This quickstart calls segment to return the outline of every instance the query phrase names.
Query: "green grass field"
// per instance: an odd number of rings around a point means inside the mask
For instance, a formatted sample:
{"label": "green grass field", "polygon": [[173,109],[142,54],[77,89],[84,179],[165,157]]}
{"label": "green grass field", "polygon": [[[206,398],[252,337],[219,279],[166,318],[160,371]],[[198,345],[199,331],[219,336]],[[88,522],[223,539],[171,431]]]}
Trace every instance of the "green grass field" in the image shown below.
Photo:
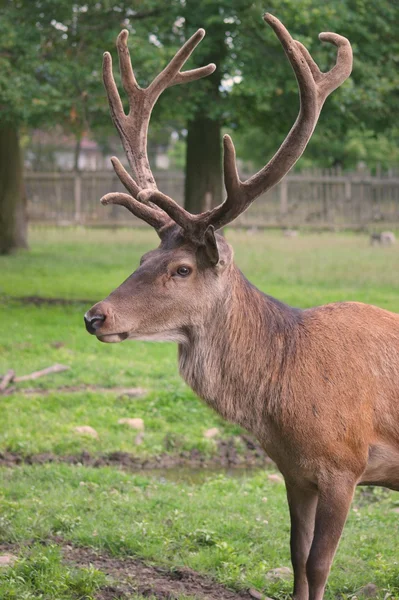
{"label": "green grass field", "polygon": [[[0,259],[0,375],[13,368],[19,376],[60,362],[70,367],[69,371],[18,384],[17,392],[0,397],[2,416],[0,424],[0,453],[11,453],[23,461],[46,452],[54,458],[88,452],[93,457],[123,451],[144,460],[197,452],[211,461],[224,439],[232,443],[238,456],[245,454],[238,427],[225,423],[189,391],[178,375],[175,345],[133,342],[103,346],[83,330],[83,314],[92,303],[103,298],[136,268],[140,256],[158,242],[151,230],[34,229],[30,234],[31,250]],[[12,567],[0,568],[0,598],[5,600],[149,598],[145,589],[130,582],[126,589],[112,593],[115,577],[104,565],[74,564],[65,559],[65,543],[81,549],[94,548],[117,560],[129,556],[171,570],[187,566],[235,591],[254,588],[273,598],[287,598],[292,584],[291,579],[272,581],[269,572],[278,567],[289,566],[289,521],[283,484],[269,479],[267,470],[201,471],[178,470],[131,473],[115,467],[95,467],[57,463],[14,466],[0,469],[0,554],[8,551],[19,558]],[[280,232],[226,232],[235,249],[236,261],[247,277],[263,291],[299,308],[340,300],[359,300],[399,312],[399,247],[371,248],[366,234],[303,234],[296,238],[284,238]],[[377,489],[357,493],[329,581],[326,598],[354,598],[361,587],[371,582],[378,586],[377,599],[399,598],[399,494]],[[117,423],[121,418],[143,418],[146,432],[139,441],[135,430]],[[115,387],[144,388],[138,399],[116,392]],[[26,301],[26,297],[58,298],[69,302],[54,304]],[[75,426],[93,426],[98,437],[77,434]],[[220,431],[217,439],[205,439],[204,433],[215,426]],[[175,592],[179,600],[194,599],[195,593]]]}

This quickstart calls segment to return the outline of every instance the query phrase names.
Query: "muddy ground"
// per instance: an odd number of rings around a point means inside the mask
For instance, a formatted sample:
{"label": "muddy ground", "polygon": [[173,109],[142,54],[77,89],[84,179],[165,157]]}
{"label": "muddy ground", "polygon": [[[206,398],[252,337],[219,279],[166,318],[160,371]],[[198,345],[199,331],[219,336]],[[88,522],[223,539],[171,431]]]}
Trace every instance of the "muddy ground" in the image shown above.
{"label": "muddy ground", "polygon": [[0,466],[13,467],[25,464],[31,464],[62,463],[95,467],[111,466],[134,472],[135,471],[161,469],[169,469],[185,467],[195,469],[230,468],[251,468],[262,467],[273,464],[271,460],[265,453],[256,441],[246,435],[239,436],[245,448],[239,451],[234,437],[218,441],[216,454],[209,456],[205,455],[196,449],[181,452],[177,454],[169,454],[165,453],[152,457],[140,457],[131,453],[118,451],[106,454],[92,454],[86,451],[72,455],[59,455],[52,453],[44,453],[29,455],[25,455],[21,453],[5,451],[0,452]]}
{"label": "muddy ground", "polygon": [[[218,583],[210,577],[185,567],[172,569],[172,570],[147,564],[139,559],[131,557],[116,558],[102,551],[98,551],[92,548],[77,546],[65,541],[57,536],[43,542],[44,544],[55,543],[61,548],[63,558],[66,563],[73,566],[86,568],[91,565],[105,574],[108,580],[108,584],[98,590],[95,596],[96,600],[127,600],[135,593],[158,600],[178,600],[182,594],[201,600],[253,600],[255,591],[233,591]],[[10,553],[16,556],[22,548],[14,544],[0,544],[0,554]]]}

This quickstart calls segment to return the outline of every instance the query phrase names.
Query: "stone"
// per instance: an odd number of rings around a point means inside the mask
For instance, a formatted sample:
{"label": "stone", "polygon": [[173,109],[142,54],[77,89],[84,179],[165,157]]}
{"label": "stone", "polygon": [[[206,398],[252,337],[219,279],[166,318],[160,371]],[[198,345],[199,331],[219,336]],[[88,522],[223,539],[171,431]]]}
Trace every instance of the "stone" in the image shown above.
{"label": "stone", "polygon": [[118,424],[123,425],[127,425],[133,429],[140,431],[144,431],[144,423],[143,419],[139,418],[122,418],[118,420]]}
{"label": "stone", "polygon": [[396,238],[394,233],[390,231],[383,231],[385,232],[377,233],[372,233],[370,236],[370,241],[371,245],[390,246],[395,244],[396,242]]}
{"label": "stone", "polygon": [[291,579],[292,575],[292,570],[288,567],[279,567],[271,570],[266,574],[266,578],[270,581],[275,582],[277,582],[281,580],[286,580]]}
{"label": "stone", "polygon": [[220,435],[220,431],[218,428],[214,427],[209,429],[204,432],[204,437],[207,439],[212,439]]}
{"label": "stone", "polygon": [[379,593],[379,589],[376,585],[372,583],[369,583],[359,589],[356,595],[359,597],[368,598],[375,598],[377,597]]}
{"label": "stone", "polygon": [[0,567],[5,567],[12,566],[15,562],[17,559],[18,558],[14,555],[10,554],[2,554],[4,555],[0,555]]}
{"label": "stone", "polygon": [[118,398],[122,398],[124,396],[131,398],[134,398],[144,396],[147,394],[147,390],[142,388],[121,388],[118,390],[119,394]]}
{"label": "stone", "polygon": [[260,592],[253,588],[252,588],[250,589],[249,590],[249,595],[256,600],[273,600]]}
{"label": "stone", "polygon": [[85,425],[83,426],[78,426],[74,428],[75,432],[80,434],[87,435],[93,438],[97,439],[99,438],[99,434],[98,433],[95,429],[90,426]]}
{"label": "stone", "polygon": [[273,473],[268,475],[268,480],[272,482],[278,483],[282,483],[284,482],[283,477],[276,473]]}

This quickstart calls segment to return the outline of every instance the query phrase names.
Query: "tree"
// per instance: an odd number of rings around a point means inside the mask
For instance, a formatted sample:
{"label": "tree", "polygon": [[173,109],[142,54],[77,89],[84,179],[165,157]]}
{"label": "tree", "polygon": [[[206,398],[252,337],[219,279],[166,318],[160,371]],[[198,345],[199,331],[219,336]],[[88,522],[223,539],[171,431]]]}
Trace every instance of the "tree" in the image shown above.
{"label": "tree", "polygon": [[[159,123],[173,123],[186,139],[186,207],[193,212],[201,211],[206,203],[219,204],[223,195],[221,179],[221,135],[223,130],[232,131],[240,157],[252,160],[256,166],[264,164],[277,148],[294,122],[298,109],[298,93],[293,73],[274,34],[262,21],[263,4],[258,0],[169,0],[166,11],[164,0],[146,0],[145,8],[140,0],[3,0],[0,17],[0,158],[6,154],[8,166],[0,181],[0,252],[17,247],[23,235],[17,235],[17,214],[23,214],[23,190],[18,131],[25,127],[50,127],[57,123],[75,135],[78,153],[80,136],[90,128],[101,139],[107,138],[112,126],[101,78],[101,57],[104,50],[115,49],[115,39],[121,28],[126,27],[132,33],[129,43],[139,83],[144,86],[158,73],[182,43],[199,27],[204,27],[208,34],[194,53],[188,68],[216,62],[218,69],[209,77],[186,86],[175,86],[163,94],[155,108],[150,132],[160,135]],[[335,49],[318,41],[317,33],[328,28],[349,37],[354,47],[355,65],[353,75],[326,103],[319,125],[303,160],[323,165],[337,164],[352,165],[360,158],[371,157],[376,162],[388,154],[385,164],[394,158],[393,148],[398,139],[398,80],[399,42],[396,34],[399,6],[389,0],[381,0],[377,6],[369,0],[334,0],[327,2],[312,0],[269,0],[268,9],[285,23],[294,37],[305,43],[322,68],[327,69],[335,59]]]}
{"label": "tree", "polygon": [[[4,254],[15,248],[26,246],[26,204],[24,196],[22,176],[22,160],[19,142],[18,127],[18,117],[23,114],[25,107],[21,99],[24,92],[32,87],[32,80],[30,74],[32,66],[32,57],[26,54],[22,38],[26,34],[26,39],[31,42],[31,31],[21,31],[19,36],[13,28],[11,21],[7,19],[0,13],[0,157],[0,254]],[[14,78],[10,86],[11,63],[14,63],[19,70],[18,77]]]}
{"label": "tree", "polygon": [[[347,169],[355,167],[359,160],[365,161],[373,168],[377,163],[387,168],[398,163],[399,117],[399,42],[396,32],[399,15],[399,4],[384,0],[376,6],[369,0],[347,0],[342,2],[316,3],[312,1],[298,2],[299,14],[290,16],[294,25],[290,28],[293,34],[305,43],[322,68],[327,69],[334,59],[334,48],[323,48],[317,39],[316,33],[326,28],[341,33],[350,39],[354,53],[354,68],[350,79],[332,95],[323,109],[319,124],[305,154],[298,166],[318,165],[324,167],[338,164]],[[268,66],[275,89],[271,90],[263,106],[256,103],[258,109],[252,112],[253,118],[237,123],[238,135],[237,151],[242,158],[252,160],[257,167],[264,162],[264,156],[271,152],[277,140],[283,136],[282,124],[286,129],[294,117],[297,105],[292,77],[283,62],[276,57]],[[232,98],[237,104],[243,102],[242,92],[247,93],[239,86],[234,86]],[[286,1],[276,14],[283,14],[287,7]],[[267,136],[262,135],[262,130],[267,131]]]}
{"label": "tree", "polygon": [[[109,114],[101,78],[101,59],[104,48],[114,46],[115,37],[123,26],[128,25],[132,16],[138,21],[156,14],[156,9],[140,10],[141,1],[122,0],[118,2],[91,0],[71,2],[67,0],[5,0],[0,7],[0,229],[0,253],[7,253],[16,248],[26,246],[26,221],[21,149],[19,142],[19,131],[25,127],[43,127],[50,128],[56,124],[61,125],[66,132],[75,134],[77,154],[81,137],[89,128],[98,129],[109,127]],[[151,49],[143,44],[143,52],[138,51],[138,61],[144,63]]]}
{"label": "tree", "polygon": [[[221,170],[221,133],[223,129],[230,131],[237,142],[238,156],[252,160],[258,168],[274,153],[294,122],[298,111],[298,96],[295,78],[274,34],[262,21],[263,3],[249,0],[170,0],[168,7],[155,21],[142,23],[144,27],[150,26],[160,45],[160,50],[168,55],[199,27],[205,27],[207,35],[193,55],[193,66],[215,62],[218,70],[210,77],[191,85],[189,91],[173,88],[162,101],[164,116],[177,118],[183,114],[187,115],[181,127],[186,129],[186,208],[199,213],[209,197],[215,203],[222,201]],[[286,24],[292,35],[306,45],[323,70],[327,70],[335,61],[336,51],[334,47],[318,42],[317,33],[327,29],[346,35],[351,40],[354,51],[354,69],[352,77],[326,102],[320,122],[302,164],[309,164],[309,160],[321,166],[339,164],[350,167],[366,154],[374,160],[380,155],[388,154],[385,164],[394,159],[394,152],[385,152],[398,142],[398,75],[399,45],[396,30],[399,14],[399,6],[389,0],[382,0],[377,7],[369,0],[338,0],[322,3],[315,0],[269,0],[267,8]],[[162,5],[154,0],[154,5]]]}

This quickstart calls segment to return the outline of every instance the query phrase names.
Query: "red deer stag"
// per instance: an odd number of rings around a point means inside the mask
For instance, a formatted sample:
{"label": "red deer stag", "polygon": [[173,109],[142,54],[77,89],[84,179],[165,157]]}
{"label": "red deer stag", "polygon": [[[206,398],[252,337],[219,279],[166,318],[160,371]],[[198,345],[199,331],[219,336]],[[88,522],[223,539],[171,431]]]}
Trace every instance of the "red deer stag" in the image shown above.
{"label": "red deer stag", "polygon": [[190,214],[169,197],[158,191],[148,162],[146,142],[148,124],[153,105],[166,87],[198,79],[215,71],[214,64],[187,71],[179,71],[206,32],[201,29],[186,42],[173,59],[146,89],[140,88],[135,79],[127,46],[128,31],[122,31],[117,41],[122,81],[131,109],[126,116],[113,77],[110,53],[104,55],[104,80],[112,116],[136,179],[132,178],[116,158],[111,159],[116,172],[129,193],[108,193],[101,202],[122,205],[156,229],[161,241],[158,248],[145,254],[138,269],[103,301],[92,307],[85,316],[87,330],[103,342],[118,342],[128,339],[173,341],[179,344],[179,365],[182,376],[195,392],[226,419],[236,422],[254,434],[285,477],[291,521],[291,554],[294,573],[294,599],[299,600],[322,600],[330,568],[357,484],[382,485],[399,491],[399,316],[375,307],[354,302],[337,303],[306,310],[294,309],[264,294],[248,282],[233,262],[233,250],[221,234],[215,233],[247,209],[255,198],[279,182],[301,156],[312,134],[325,98],[351,74],[352,56],[349,40],[334,33],[322,33],[319,38],[337,46],[337,63],[328,73],[322,73],[304,46],[293,38],[276,18],[268,14],[264,18],[277,35],[297,78],[300,98],[299,116],[282,145],[266,166],[246,181],[239,180],[231,137],[224,137],[224,176],[227,198],[222,205],[197,215]]}

